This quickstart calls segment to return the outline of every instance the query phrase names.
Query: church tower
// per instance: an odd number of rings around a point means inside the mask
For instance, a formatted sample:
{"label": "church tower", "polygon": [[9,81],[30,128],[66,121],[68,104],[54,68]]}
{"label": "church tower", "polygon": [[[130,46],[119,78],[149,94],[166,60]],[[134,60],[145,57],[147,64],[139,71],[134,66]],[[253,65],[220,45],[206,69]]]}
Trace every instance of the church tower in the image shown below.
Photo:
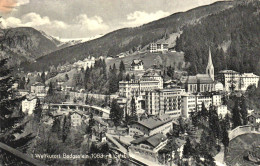
{"label": "church tower", "polygon": [[212,62],[211,51],[209,47],[209,53],[208,64],[206,70],[206,74],[208,74],[211,79],[212,77],[213,82],[214,80],[214,67]]}

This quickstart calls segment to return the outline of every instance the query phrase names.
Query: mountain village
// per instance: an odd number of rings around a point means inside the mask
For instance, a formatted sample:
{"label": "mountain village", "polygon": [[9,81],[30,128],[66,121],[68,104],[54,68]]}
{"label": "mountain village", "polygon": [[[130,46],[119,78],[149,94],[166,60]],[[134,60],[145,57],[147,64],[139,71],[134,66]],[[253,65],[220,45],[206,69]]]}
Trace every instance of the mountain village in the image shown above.
{"label": "mountain village", "polygon": [[[9,161],[14,161],[15,165],[123,165],[172,166],[215,165],[219,166],[232,165],[258,165],[260,161],[260,114],[259,110],[260,76],[255,72],[236,71],[228,67],[220,68],[222,61],[219,62],[217,48],[205,42],[207,52],[200,52],[205,57],[200,65],[185,61],[188,54],[178,50],[176,43],[180,40],[180,33],[173,42],[168,40],[170,34],[165,33],[162,39],[150,41],[147,46],[139,46],[113,56],[96,55],[88,53],[78,56],[82,58],[67,59],[58,65],[51,65],[47,68],[31,71],[22,66],[15,68],[16,75],[12,76],[6,64],[9,60],[4,58],[0,60],[0,113],[1,124],[0,135],[0,152],[5,160],[0,161],[0,165],[7,165]],[[14,114],[4,113],[11,108],[18,111]],[[205,72],[197,72],[202,66]],[[13,133],[12,137],[8,137],[8,132]],[[5,135],[7,131],[7,136],[2,139],[1,134]],[[32,63],[37,65],[38,58]],[[13,121],[7,118],[18,118]],[[3,125],[10,123],[10,127]]]}

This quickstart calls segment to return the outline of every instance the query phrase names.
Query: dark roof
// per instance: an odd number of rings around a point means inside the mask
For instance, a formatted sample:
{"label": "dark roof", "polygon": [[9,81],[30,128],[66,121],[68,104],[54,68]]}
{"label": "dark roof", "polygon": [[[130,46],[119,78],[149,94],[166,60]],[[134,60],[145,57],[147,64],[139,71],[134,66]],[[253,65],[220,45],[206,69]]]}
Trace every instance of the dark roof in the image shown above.
{"label": "dark roof", "polygon": [[136,145],[141,144],[147,144],[155,148],[156,147],[162,142],[166,140],[167,138],[167,137],[160,133],[147,137],[142,137],[135,140],[130,143]]}
{"label": "dark roof", "polygon": [[196,83],[205,84],[210,84],[214,83],[214,82],[210,76],[206,74],[198,74],[195,76],[188,76],[187,81],[186,79],[186,83],[191,84],[198,84]]}
{"label": "dark roof", "polygon": [[257,119],[260,118],[260,114],[258,113],[253,113],[247,117],[250,117],[251,116]]}
{"label": "dark roof", "polygon": [[163,114],[165,115],[158,116],[154,116],[147,119],[144,119],[140,121],[136,122],[135,123],[139,124],[151,130],[160,126],[167,123],[172,121],[172,119],[169,115]]}
{"label": "dark roof", "polygon": [[32,85],[33,86],[44,86],[44,84],[40,82],[37,82]]}
{"label": "dark roof", "polygon": [[239,73],[233,70],[221,70],[223,71],[219,71],[219,73],[224,74],[232,73],[235,74],[239,74]]}
{"label": "dark roof", "polygon": [[143,61],[138,59],[134,59],[132,62],[131,66],[138,66],[136,65],[140,66],[138,65],[143,65]]}
{"label": "dark roof", "polygon": [[144,74],[143,77],[160,77],[160,73],[159,75],[158,71],[151,69],[147,70]]}

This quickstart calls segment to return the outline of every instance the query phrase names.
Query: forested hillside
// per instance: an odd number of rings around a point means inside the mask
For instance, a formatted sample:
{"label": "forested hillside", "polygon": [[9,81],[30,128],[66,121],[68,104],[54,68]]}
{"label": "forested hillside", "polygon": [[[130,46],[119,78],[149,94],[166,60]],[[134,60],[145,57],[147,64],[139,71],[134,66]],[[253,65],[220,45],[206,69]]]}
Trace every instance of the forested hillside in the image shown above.
{"label": "forested hillside", "polygon": [[17,27],[19,28],[14,28],[0,29],[1,51],[0,55],[2,56],[6,56],[11,57],[11,61],[8,62],[15,67],[18,63],[18,65],[22,62],[27,61],[31,61],[32,63],[35,59],[58,49],[61,42],[52,37],[47,35],[43,32],[41,32],[33,28],[29,27]]}
{"label": "forested hillside", "polygon": [[215,72],[224,69],[230,69],[242,72],[253,72],[259,75],[260,73],[260,1],[254,1],[249,3],[243,3],[219,13],[211,15],[201,20],[199,24],[187,26],[183,28],[183,32],[179,39],[177,37],[176,46],[176,51],[185,51],[185,60],[191,63],[189,70],[189,74],[204,73],[207,63],[209,46],[211,48],[212,56],[215,69]]}
{"label": "forested hillside", "polygon": [[73,46],[53,52],[45,56],[38,59],[36,63],[26,63],[21,66],[26,70],[34,71],[35,70],[47,70],[49,66],[53,65],[57,66],[66,62],[73,62],[84,59],[89,55],[97,57],[102,56],[114,56],[122,52],[128,51],[130,50],[135,51],[137,47],[143,47],[151,42],[156,41],[165,37],[169,34],[179,31],[182,26],[189,24],[194,24],[200,19],[214,13],[224,10],[233,6],[233,2],[226,1],[224,2],[217,2],[213,4],[196,8],[186,12],[176,13],[170,16],[164,18],[157,21],[152,22],[139,27],[133,28],[126,28],[115,31],[108,34],[100,38]]}

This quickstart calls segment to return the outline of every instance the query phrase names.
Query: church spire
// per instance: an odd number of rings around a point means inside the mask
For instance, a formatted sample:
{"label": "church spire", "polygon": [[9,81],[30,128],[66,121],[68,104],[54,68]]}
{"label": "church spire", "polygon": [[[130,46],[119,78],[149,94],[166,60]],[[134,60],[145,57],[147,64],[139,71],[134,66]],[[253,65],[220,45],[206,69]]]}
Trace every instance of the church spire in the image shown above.
{"label": "church spire", "polygon": [[212,60],[211,54],[211,50],[209,46],[209,52],[208,65],[209,66],[213,65]]}
{"label": "church spire", "polygon": [[206,74],[210,75],[208,76],[211,77],[214,82],[214,65],[213,67],[211,52],[210,47],[209,46],[209,53],[208,64],[206,70]]}

